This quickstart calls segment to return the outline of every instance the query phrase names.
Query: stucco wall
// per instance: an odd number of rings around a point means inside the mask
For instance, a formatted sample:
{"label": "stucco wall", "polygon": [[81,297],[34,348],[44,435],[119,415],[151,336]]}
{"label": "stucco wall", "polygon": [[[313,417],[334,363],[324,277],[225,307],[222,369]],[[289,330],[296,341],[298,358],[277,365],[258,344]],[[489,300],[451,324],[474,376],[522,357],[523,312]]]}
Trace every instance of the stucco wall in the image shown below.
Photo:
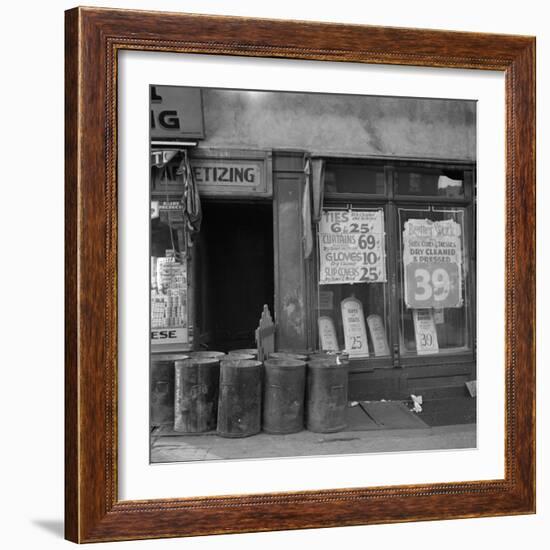
{"label": "stucco wall", "polygon": [[387,156],[471,160],[475,160],[476,148],[475,136],[476,104],[472,101],[395,98],[387,97],[240,91],[205,89],[203,93],[206,138],[204,147],[273,149],[301,149],[317,154],[336,155]]}

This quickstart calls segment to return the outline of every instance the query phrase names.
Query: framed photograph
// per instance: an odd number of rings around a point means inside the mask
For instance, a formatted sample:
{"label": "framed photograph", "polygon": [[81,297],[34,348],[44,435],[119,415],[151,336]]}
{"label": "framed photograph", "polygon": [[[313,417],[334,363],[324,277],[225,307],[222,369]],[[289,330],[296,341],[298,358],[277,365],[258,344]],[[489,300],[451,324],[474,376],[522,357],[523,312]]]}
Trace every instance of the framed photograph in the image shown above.
{"label": "framed photograph", "polygon": [[532,37],[75,7],[66,14],[66,537],[76,543],[535,513],[535,41]]}

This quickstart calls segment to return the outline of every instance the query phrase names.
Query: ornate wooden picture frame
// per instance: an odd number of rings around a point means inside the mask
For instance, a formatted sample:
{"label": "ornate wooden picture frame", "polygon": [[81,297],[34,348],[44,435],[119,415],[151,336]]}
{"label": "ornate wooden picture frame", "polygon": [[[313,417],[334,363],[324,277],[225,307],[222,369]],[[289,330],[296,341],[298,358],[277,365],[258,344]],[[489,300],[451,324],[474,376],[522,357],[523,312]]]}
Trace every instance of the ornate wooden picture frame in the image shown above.
{"label": "ornate wooden picture frame", "polygon": [[[65,426],[66,448],[66,537],[75,543],[368,524],[535,513],[535,41],[533,37],[210,16],[87,8],[76,8],[66,12],[66,172],[66,240],[65,275],[66,355]],[[506,126],[506,170],[505,424],[505,478],[479,481],[262,494],[135,501],[120,501],[118,495],[117,358],[117,60],[121,50],[159,51],[186,54],[208,54],[501,71],[505,76]]]}

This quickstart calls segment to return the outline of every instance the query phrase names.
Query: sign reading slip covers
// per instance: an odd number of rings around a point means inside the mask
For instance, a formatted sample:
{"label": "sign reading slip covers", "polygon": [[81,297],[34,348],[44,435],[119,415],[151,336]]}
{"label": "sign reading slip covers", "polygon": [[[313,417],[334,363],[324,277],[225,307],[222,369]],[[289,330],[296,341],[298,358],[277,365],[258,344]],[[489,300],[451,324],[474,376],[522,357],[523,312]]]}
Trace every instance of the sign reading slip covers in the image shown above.
{"label": "sign reading slip covers", "polygon": [[382,210],[366,211],[351,210],[347,211],[339,210],[324,210],[319,226],[320,279],[318,284],[341,284],[386,282],[384,236],[384,219]]}
{"label": "sign reading slip covers", "polygon": [[426,219],[410,219],[404,224],[403,239],[403,250],[405,301],[408,308],[455,308],[462,307],[462,263],[461,226],[453,220],[433,221]]}

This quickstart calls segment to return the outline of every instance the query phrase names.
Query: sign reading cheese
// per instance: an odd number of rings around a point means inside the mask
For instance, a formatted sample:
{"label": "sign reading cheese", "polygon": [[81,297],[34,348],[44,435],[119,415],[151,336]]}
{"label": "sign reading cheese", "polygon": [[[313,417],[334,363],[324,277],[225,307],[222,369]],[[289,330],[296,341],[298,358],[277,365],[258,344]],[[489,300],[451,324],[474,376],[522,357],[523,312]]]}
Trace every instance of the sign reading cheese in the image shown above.
{"label": "sign reading cheese", "polygon": [[344,284],[386,282],[384,235],[384,219],[382,210],[373,210],[369,211],[359,210],[324,210],[319,225],[319,237],[320,271],[319,284]]}

